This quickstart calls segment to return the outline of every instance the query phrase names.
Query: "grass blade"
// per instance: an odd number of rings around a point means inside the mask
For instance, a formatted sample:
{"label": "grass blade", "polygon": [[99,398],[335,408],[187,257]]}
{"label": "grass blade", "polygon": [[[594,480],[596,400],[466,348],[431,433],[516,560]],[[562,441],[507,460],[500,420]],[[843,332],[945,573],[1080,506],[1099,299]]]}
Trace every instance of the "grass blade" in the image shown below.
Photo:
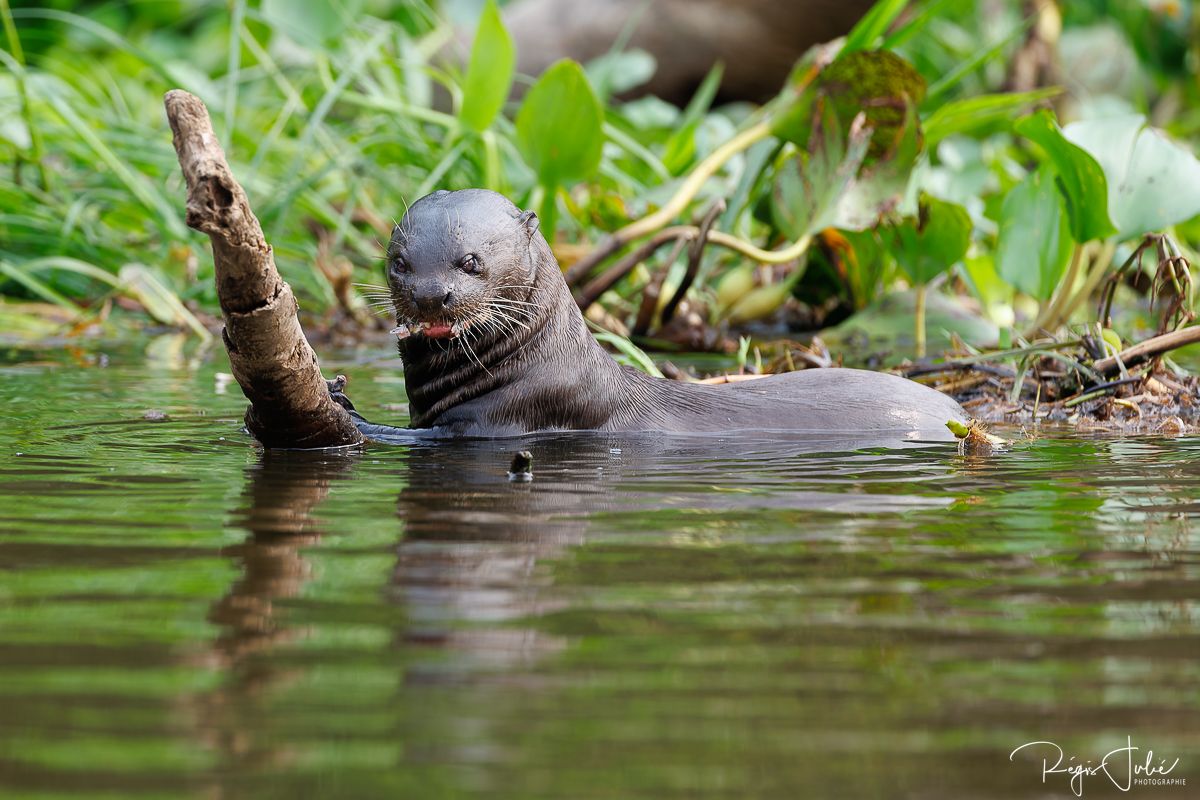
{"label": "grass blade", "polygon": [[909,4],[910,0],[879,0],[855,26],[848,35],[841,51],[841,56],[861,50],[872,49],[879,38],[884,35],[888,28]]}

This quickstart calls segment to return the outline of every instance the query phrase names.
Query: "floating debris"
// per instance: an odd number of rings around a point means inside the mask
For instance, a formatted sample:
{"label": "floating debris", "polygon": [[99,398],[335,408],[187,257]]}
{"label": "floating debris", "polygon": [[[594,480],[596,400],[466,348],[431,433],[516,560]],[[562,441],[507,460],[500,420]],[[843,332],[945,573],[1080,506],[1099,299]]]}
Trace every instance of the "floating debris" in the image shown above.
{"label": "floating debris", "polygon": [[972,456],[988,456],[1009,443],[1005,440],[987,432],[982,422],[972,419],[966,424],[953,420],[947,421],[946,426],[955,436],[958,440],[958,449],[960,454]]}
{"label": "floating debris", "polygon": [[510,465],[508,473],[508,480],[511,482],[529,482],[533,480],[532,465],[533,457],[530,451],[520,451],[515,454]]}

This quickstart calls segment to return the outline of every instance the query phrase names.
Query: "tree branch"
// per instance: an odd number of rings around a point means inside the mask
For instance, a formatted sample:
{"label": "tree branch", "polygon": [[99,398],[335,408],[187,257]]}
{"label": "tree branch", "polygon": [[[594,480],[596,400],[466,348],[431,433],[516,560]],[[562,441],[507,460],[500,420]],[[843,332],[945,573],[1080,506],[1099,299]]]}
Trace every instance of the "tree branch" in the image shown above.
{"label": "tree branch", "polygon": [[1093,363],[1094,370],[1103,375],[1115,374],[1119,371],[1122,364],[1127,368],[1141,363],[1150,358],[1186,345],[1200,342],[1200,326],[1193,326],[1145,340],[1122,351],[1117,355],[1098,360]]}
{"label": "tree branch", "polygon": [[223,336],[234,376],[251,404],[245,418],[248,429],[265,447],[316,448],[358,444],[364,440],[347,412],[332,399],[316,358],[299,325],[296,299],[276,269],[270,247],[240,185],[233,176],[213,129],[206,107],[198,98],[182,90],[172,90],[163,98],[173,135],[173,142],[188,190],[186,223],[192,228],[207,234],[212,244],[218,295],[225,322]]}

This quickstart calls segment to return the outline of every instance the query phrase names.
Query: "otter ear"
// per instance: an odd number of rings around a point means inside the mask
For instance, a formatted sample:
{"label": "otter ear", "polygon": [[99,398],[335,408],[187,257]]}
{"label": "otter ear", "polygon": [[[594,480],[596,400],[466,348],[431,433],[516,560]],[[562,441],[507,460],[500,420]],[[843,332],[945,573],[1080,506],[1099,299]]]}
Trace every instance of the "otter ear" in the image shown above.
{"label": "otter ear", "polygon": [[522,212],[517,219],[518,223],[524,227],[531,238],[537,232],[539,225],[539,221],[535,212],[530,210]]}

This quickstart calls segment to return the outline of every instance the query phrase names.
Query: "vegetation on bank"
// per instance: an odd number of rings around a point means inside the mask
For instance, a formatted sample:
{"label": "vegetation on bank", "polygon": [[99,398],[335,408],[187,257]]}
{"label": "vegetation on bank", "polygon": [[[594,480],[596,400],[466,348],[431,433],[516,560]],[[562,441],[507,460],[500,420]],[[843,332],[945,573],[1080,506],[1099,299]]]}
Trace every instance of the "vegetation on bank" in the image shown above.
{"label": "vegetation on bank", "polygon": [[[721,73],[719,65],[682,110],[652,98],[619,101],[654,69],[646,53],[617,51],[590,65],[560,62],[540,76],[515,76],[512,41],[493,3],[483,4],[471,50],[457,62],[436,56],[454,33],[436,3],[312,2],[303,18],[276,0],[137,4],[19,5],[0,0],[5,29],[0,94],[0,204],[0,313],[9,332],[79,332],[104,319],[115,304],[204,335],[204,316],[217,313],[207,242],[183,226],[183,190],[161,106],[162,92],[180,86],[202,97],[288,279],[309,314],[373,322],[355,284],[380,282],[381,243],[406,202],[435,189],[486,185],[537,211],[583,307],[629,358],[640,356],[624,337],[661,349],[725,349],[745,327],[765,337],[830,327],[869,332],[889,326],[886,301],[904,289],[901,353],[943,349],[950,328],[970,345],[1017,348],[1048,333],[1090,341],[1107,357],[1131,337],[1172,332],[1192,322],[1191,266],[1200,234],[1199,21],[1189,4],[1162,2],[983,3],[972,0],[882,1],[844,40],[809,52],[770,104],[714,106]],[[1117,294],[1115,322],[1095,303]],[[957,316],[933,315],[948,300]]]}

